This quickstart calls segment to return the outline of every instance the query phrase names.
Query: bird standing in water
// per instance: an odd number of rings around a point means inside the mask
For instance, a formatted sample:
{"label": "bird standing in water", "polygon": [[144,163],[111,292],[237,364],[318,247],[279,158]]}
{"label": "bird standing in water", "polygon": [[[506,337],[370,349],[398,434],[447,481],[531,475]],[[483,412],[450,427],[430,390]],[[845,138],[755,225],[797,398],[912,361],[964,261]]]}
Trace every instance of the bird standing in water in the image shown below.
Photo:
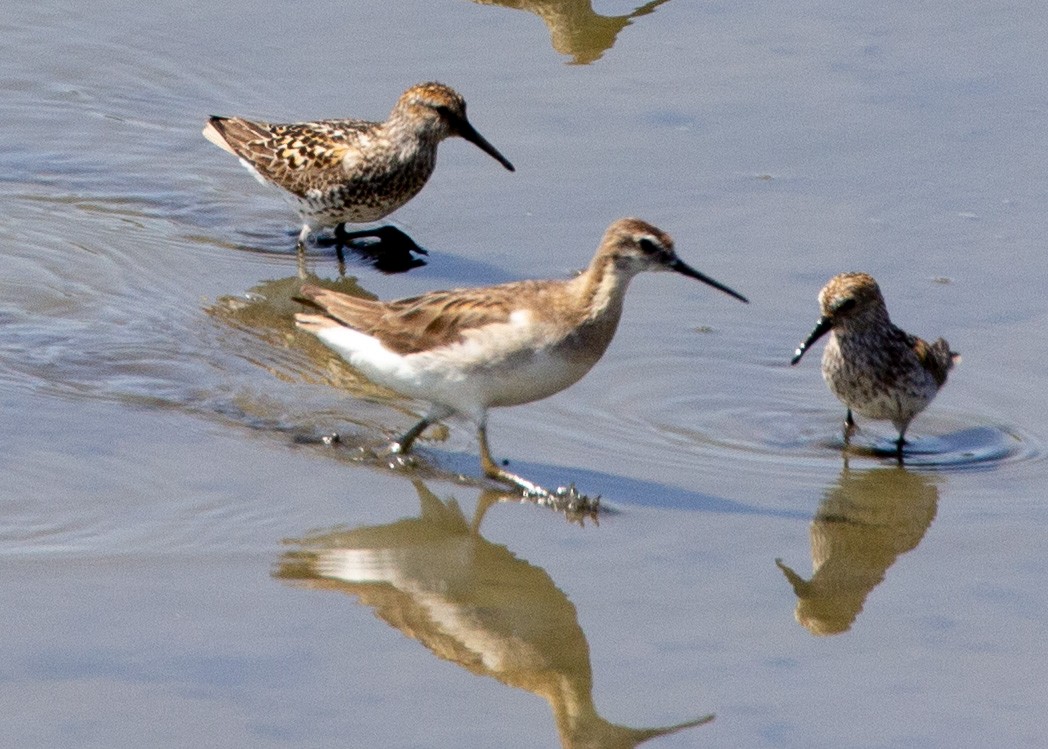
{"label": "bird standing in water", "polygon": [[580,380],[603,355],[615,334],[629,280],[642,271],[673,271],[701,281],[745,302],[745,297],[688,266],[676,255],[671,237],[639,219],[622,219],[609,226],[588,269],[570,280],[531,280],[478,288],[431,292],[417,297],[388,302],[366,300],[311,285],[303,286],[300,300],[315,311],[296,315],[298,326],[314,334],[370,379],[401,394],[431,403],[426,416],[393,443],[393,452],[406,452],[430,424],[457,412],[477,424],[482,470],[487,477],[516,486],[531,496],[550,496],[547,490],[498,466],[491,457],[486,436],[487,411],[490,407],[518,405],[551,396]]}
{"label": "bird standing in water", "polygon": [[902,458],[906,430],[913,418],[932,401],[959,357],[942,337],[931,344],[900,329],[891,322],[882,294],[875,280],[866,273],[845,273],[833,277],[819,293],[821,315],[813,331],[795,352],[790,365],[796,365],[810,346],[827,333],[831,334],[822,356],[822,374],[829,388],[846,407],[845,434],[846,441],[855,427],[853,412],[874,420],[890,420],[899,433],[896,445],[898,458]]}
{"label": "bird standing in water", "polygon": [[339,250],[346,240],[367,236],[379,237],[382,243],[413,251],[423,251],[405,234],[392,226],[347,233],[345,223],[376,222],[405,204],[421,190],[434,170],[439,142],[454,135],[472,142],[513,172],[514,166],[473,128],[466,116],[466,102],[460,94],[441,83],[421,83],[403,92],[385,123],[351,119],[336,119],[287,124],[272,124],[235,117],[211,117],[202,133],[208,140],[239,158],[242,164],[262,182],[274,184],[292,195],[303,223],[298,239],[298,251],[303,254],[308,234],[322,227],[334,227]]}

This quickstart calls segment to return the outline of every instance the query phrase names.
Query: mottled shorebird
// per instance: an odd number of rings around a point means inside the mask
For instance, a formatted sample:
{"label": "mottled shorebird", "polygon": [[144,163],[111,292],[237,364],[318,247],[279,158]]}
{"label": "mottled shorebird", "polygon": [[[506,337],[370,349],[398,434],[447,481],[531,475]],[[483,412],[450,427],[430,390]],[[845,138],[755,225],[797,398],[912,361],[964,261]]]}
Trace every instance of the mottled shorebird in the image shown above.
{"label": "mottled shorebird", "polygon": [[298,237],[298,250],[303,252],[308,234],[323,227],[334,227],[340,251],[343,241],[364,236],[378,236],[385,244],[406,243],[409,250],[419,249],[407,235],[391,227],[347,233],[345,224],[378,221],[403,205],[422,189],[435,168],[438,143],[455,135],[472,142],[513,172],[514,166],[472,127],[466,116],[466,103],[462,96],[448,86],[434,82],[415,85],[402,94],[385,123],[350,119],[335,119],[287,124],[272,124],[233,117],[212,116],[202,132],[208,140],[239,158],[242,164],[262,182],[274,184],[292,195],[304,225]]}
{"label": "mottled shorebird", "polygon": [[855,426],[852,412],[877,420],[890,420],[899,433],[896,443],[897,453],[901,460],[906,430],[912,419],[929,404],[946,381],[948,373],[959,358],[942,337],[931,344],[900,329],[891,322],[882,294],[875,280],[866,273],[845,273],[833,277],[819,293],[821,315],[810,335],[795,351],[791,364],[796,365],[810,346],[829,331],[831,336],[825,347],[822,359],[822,374],[830,390],[846,405],[845,438],[849,437]]}
{"label": "mottled shorebird", "polygon": [[745,302],[745,297],[688,266],[675,253],[671,237],[655,227],[638,219],[622,219],[609,226],[589,267],[571,280],[531,280],[486,287],[432,292],[417,297],[388,302],[366,300],[310,285],[303,286],[301,301],[320,313],[298,313],[297,325],[314,334],[368,378],[401,394],[430,402],[431,406],[423,418],[392,444],[393,452],[407,452],[427,426],[457,412],[477,424],[481,465],[485,476],[515,486],[532,496],[548,496],[550,492],[497,466],[490,453],[486,433],[487,410],[491,407],[518,405],[551,396],[580,380],[603,355],[616,331],[628,283],[639,272],[672,270],[707,284]]}

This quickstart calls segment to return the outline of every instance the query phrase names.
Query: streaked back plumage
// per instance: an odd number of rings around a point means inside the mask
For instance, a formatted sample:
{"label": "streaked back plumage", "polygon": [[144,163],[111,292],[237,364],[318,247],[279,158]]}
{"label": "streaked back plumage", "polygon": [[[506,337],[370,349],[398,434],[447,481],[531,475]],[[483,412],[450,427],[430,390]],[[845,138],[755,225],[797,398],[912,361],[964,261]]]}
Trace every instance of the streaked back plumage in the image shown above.
{"label": "streaked back plumage", "polygon": [[415,85],[403,93],[384,123],[355,119],[329,119],[294,123],[278,124],[235,117],[211,116],[203,131],[205,138],[237,157],[258,179],[284,189],[294,197],[305,225],[300,241],[310,229],[341,224],[377,221],[405,204],[421,190],[435,169],[437,145],[447,137],[458,136],[468,139],[512,171],[514,167],[468,123],[464,98],[446,85],[431,82]]}

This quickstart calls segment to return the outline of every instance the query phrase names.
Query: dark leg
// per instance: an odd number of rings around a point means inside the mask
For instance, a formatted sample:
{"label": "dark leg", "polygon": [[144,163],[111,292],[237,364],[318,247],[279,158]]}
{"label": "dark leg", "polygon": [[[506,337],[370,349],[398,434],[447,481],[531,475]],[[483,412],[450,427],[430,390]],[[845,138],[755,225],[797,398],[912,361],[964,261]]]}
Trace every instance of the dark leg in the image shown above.
{"label": "dark leg", "polygon": [[423,418],[405,433],[394,441],[391,446],[392,453],[404,454],[408,453],[416,439],[417,439],[433,421],[427,416]]}
{"label": "dark leg", "polygon": [[900,431],[899,437],[896,441],[896,454],[899,465],[903,464],[903,449],[905,444],[907,444],[904,438],[906,427],[903,427]]}
{"label": "dark leg", "polygon": [[339,275],[345,276],[345,264],[344,247],[346,240],[345,223],[340,223],[335,228],[334,233],[336,241],[335,245],[339,268]]}

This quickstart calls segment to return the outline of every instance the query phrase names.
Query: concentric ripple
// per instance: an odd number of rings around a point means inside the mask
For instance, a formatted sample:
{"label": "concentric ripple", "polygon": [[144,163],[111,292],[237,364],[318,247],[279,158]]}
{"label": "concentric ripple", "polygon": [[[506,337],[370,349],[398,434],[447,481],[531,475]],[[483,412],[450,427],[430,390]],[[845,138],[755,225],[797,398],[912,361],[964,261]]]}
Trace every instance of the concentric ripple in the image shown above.
{"label": "concentric ripple", "polygon": [[[579,441],[602,451],[604,460],[620,465],[627,461],[670,472],[731,470],[779,477],[815,475],[847,458],[895,462],[895,433],[890,423],[861,420],[846,449],[843,434],[844,408],[826,391],[818,375],[798,377],[795,370],[759,362],[742,364],[677,354],[656,358],[617,358],[599,364],[603,387],[586,398],[561,399],[557,412],[564,423],[584,425],[586,432],[577,434]],[[976,405],[964,411],[936,402],[911,425],[903,462],[914,469],[983,470],[1043,457],[1044,451],[1040,438],[1015,425],[1001,423],[1000,418]],[[700,371],[705,379],[701,387],[694,386]]]}

